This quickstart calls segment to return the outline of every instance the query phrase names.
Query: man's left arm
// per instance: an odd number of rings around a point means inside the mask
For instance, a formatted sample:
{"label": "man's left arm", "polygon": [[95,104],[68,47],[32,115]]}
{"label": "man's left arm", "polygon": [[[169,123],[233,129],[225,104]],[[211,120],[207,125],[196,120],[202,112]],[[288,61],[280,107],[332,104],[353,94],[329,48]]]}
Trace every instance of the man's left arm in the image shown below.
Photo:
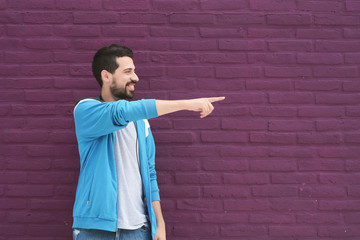
{"label": "man's left arm", "polygon": [[166,240],[166,233],[165,222],[162,213],[160,201],[153,201],[152,204],[155,214],[156,218],[157,225],[157,229],[156,234],[154,240]]}

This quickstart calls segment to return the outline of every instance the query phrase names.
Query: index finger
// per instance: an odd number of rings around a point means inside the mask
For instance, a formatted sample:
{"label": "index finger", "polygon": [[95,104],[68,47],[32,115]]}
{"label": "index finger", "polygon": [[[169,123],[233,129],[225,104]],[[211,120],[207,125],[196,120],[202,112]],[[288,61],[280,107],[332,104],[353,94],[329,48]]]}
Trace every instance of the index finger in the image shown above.
{"label": "index finger", "polygon": [[225,97],[212,97],[210,98],[207,99],[211,102],[214,102],[221,101],[225,99]]}

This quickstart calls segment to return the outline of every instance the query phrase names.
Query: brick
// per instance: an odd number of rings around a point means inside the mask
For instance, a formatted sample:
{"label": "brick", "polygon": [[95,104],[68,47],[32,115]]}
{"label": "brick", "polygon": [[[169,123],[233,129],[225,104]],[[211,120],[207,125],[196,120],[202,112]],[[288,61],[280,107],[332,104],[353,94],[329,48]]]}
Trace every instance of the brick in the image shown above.
{"label": "brick", "polygon": [[348,116],[352,116],[357,117],[355,116],[360,116],[360,108],[358,107],[346,107],[346,115]]}
{"label": "brick", "polygon": [[26,0],[28,1],[20,0],[13,0],[8,3],[8,8],[16,10],[31,10],[35,9],[44,10],[50,10],[55,8],[55,2],[52,0]]}
{"label": "brick", "polygon": [[206,226],[205,224],[201,223],[202,224],[183,225],[179,225],[173,226],[173,232],[175,236],[179,236],[188,237],[192,236],[193,237],[210,237],[215,235],[218,231],[218,227],[213,225],[210,225]]}
{"label": "brick", "polygon": [[218,200],[200,199],[180,199],[182,200],[177,200],[177,209],[182,210],[189,210],[193,212],[200,212],[198,211],[205,212],[218,212],[223,210],[222,204],[222,200]]}
{"label": "brick", "polygon": [[272,173],[271,176],[271,183],[280,184],[300,184],[303,186],[305,186],[307,184],[316,184],[317,182],[317,175],[314,173]]}
{"label": "brick", "polygon": [[309,158],[313,156],[315,154],[313,149],[309,149],[308,147],[293,147],[289,146],[291,147],[273,147],[268,149],[268,154],[270,157],[293,158]]}
{"label": "brick", "polygon": [[24,236],[25,234],[25,228],[24,224],[17,224],[11,223],[13,224],[5,225],[7,224],[2,224],[0,227],[0,234],[2,234],[2,236],[13,236],[11,237],[18,236]]}
{"label": "brick", "polygon": [[125,26],[107,26],[102,28],[102,33],[103,31],[104,36],[112,37],[144,37],[148,35],[147,31],[147,27],[143,27]]}
{"label": "brick", "polygon": [[325,104],[339,105],[348,104],[355,104],[359,102],[360,100],[360,95],[356,94],[338,94],[322,93],[318,93],[316,97],[316,103]]}
{"label": "brick", "polygon": [[167,23],[167,19],[168,19],[166,14],[156,13],[122,13],[121,16],[121,23],[135,23],[140,24],[138,23],[148,24],[152,24]]}
{"label": "brick", "polygon": [[240,157],[263,157],[267,155],[266,151],[264,149],[260,149],[257,147],[242,147],[241,149],[234,147],[223,147],[221,150],[221,156],[226,157],[232,157],[236,156]]}
{"label": "brick", "polygon": [[298,53],[297,56],[297,63],[310,64],[317,64],[315,65],[324,64],[342,64],[343,62],[343,56],[342,54],[334,53]]}
{"label": "brick", "polygon": [[273,40],[268,42],[268,46],[270,51],[276,51],[274,52],[283,51],[302,51],[300,52],[308,51],[312,51],[312,43],[309,41],[304,40],[288,41],[273,41]]}
{"label": "brick", "polygon": [[[35,54],[32,53],[27,51],[22,53],[16,52],[6,52],[4,56],[7,63],[48,63],[52,62],[52,54],[47,52],[41,52],[39,51]],[[31,84],[27,83],[26,85],[28,86]],[[38,81],[37,79],[35,80],[31,80],[34,81]],[[15,79],[12,81],[16,81]],[[16,84],[11,84],[14,85]],[[46,83],[45,86],[47,85]]]}
{"label": "brick", "polygon": [[295,25],[297,26],[308,25],[312,24],[312,18],[310,14],[268,14],[266,17],[266,22],[270,25]]}
{"label": "brick", "polygon": [[53,195],[53,186],[49,185],[26,185],[22,186],[18,185],[7,185],[7,187],[6,192],[7,196],[16,197],[48,197]]}
{"label": "brick", "polygon": [[292,197],[297,196],[297,189],[296,187],[278,186],[257,186],[252,188],[252,195],[256,197]]}
{"label": "brick", "polygon": [[200,215],[197,213],[179,213],[169,212],[163,215],[166,219],[166,222],[169,223],[176,223],[177,225],[183,223],[183,222],[190,223],[199,223],[200,221]]}
{"label": "brick", "polygon": [[225,184],[234,184],[255,185],[259,185],[268,184],[269,182],[269,177],[267,173],[244,173],[240,174],[236,173],[224,173],[223,179]]}
{"label": "brick", "polygon": [[235,200],[231,199],[227,199],[225,200],[224,201],[224,210],[233,211],[258,211],[262,211],[269,210],[270,206],[269,201],[260,199],[245,200],[241,199],[237,199]]}
{"label": "brick", "polygon": [[315,47],[316,51],[323,52],[321,51],[330,52],[349,52],[360,51],[360,43],[357,41],[331,41],[323,40],[319,40],[315,42]]}
{"label": "brick", "polygon": [[339,238],[357,237],[360,235],[360,231],[359,228],[351,226],[330,226],[332,227],[324,226],[320,226],[318,232],[318,236],[323,237]]}
{"label": "brick", "polygon": [[0,17],[0,23],[5,24],[18,24],[23,22],[23,20],[22,13],[18,12],[2,12],[1,16]]}
{"label": "brick", "polygon": [[72,20],[72,14],[70,13],[53,12],[49,13],[45,13],[26,12],[28,13],[24,13],[24,23],[39,24],[59,24],[70,23]]}
{"label": "brick", "polygon": [[195,37],[197,33],[197,30],[193,27],[170,27],[160,26],[162,27],[156,26],[152,26],[150,29],[150,35],[156,37]]}
{"label": "brick", "polygon": [[357,25],[360,23],[360,19],[358,16],[344,15],[335,14],[331,13],[332,14],[314,14],[313,16],[313,20],[315,25],[325,25],[338,26]]}
{"label": "brick", "polygon": [[251,160],[250,163],[250,170],[256,172],[283,172],[296,171],[297,167],[296,165],[296,161],[292,160]]}
{"label": "brick", "polygon": [[272,212],[270,213],[254,213],[250,214],[249,222],[252,223],[261,223],[284,224],[289,224],[294,223],[294,216],[293,218],[292,214],[281,214]]}
{"label": "brick", "polygon": [[53,214],[49,213],[40,213],[28,211],[17,212],[11,211],[7,216],[7,218],[8,222],[13,223],[45,223],[43,224],[50,222],[54,219],[55,216]]}
{"label": "brick", "polygon": [[217,184],[221,183],[221,176],[220,174],[206,173],[200,173],[196,174],[190,173],[176,173],[175,176],[175,180],[176,184],[206,184],[204,185],[211,184]]}
{"label": "brick", "polygon": [[175,50],[180,51],[178,50],[185,51],[196,51],[213,50],[217,48],[217,45],[216,41],[212,40],[191,41],[187,40],[172,40],[170,44],[170,48],[173,50]]}
{"label": "brick", "polygon": [[351,174],[344,174],[346,175],[339,173],[323,173],[319,174],[319,182],[322,184],[334,184],[348,186],[348,189],[350,186],[348,185],[355,185],[354,187],[356,188],[358,184],[358,182],[360,175],[355,173]]}
{"label": "brick", "polygon": [[195,14],[187,13],[174,13],[169,15],[169,21],[170,23],[181,24],[213,24],[215,20],[215,15],[211,14],[207,14],[199,13]]}
{"label": "brick", "polygon": [[297,90],[301,90],[320,91],[325,91],[340,90],[341,88],[341,83],[338,81],[330,80],[310,81],[306,81],[300,80],[302,81],[296,81],[295,84],[295,89]]}
{"label": "brick", "polygon": [[275,28],[271,28],[270,26],[266,28],[255,28],[249,27],[247,33],[248,37],[251,38],[294,38],[296,33],[295,29],[287,28],[289,29],[283,28],[279,29]]}
{"label": "brick", "polygon": [[262,74],[262,69],[259,67],[216,67],[216,77],[219,78],[253,78],[260,77]]}
{"label": "brick", "polygon": [[47,88],[51,88],[53,84],[53,80],[51,79],[31,79],[31,81],[30,82],[28,78],[26,79],[12,79],[5,81],[6,88],[9,89],[14,88],[19,89],[17,88],[26,89],[32,89]]}
{"label": "brick", "polygon": [[232,143],[243,143],[248,141],[248,136],[246,133],[234,132],[226,132],[209,131],[205,132],[201,132],[201,140],[202,142],[213,143],[227,143],[225,142]]}
{"label": "brick", "polygon": [[64,39],[58,40],[55,39],[51,40],[37,39],[35,40],[25,40],[24,46],[31,49],[65,49],[70,48],[70,41],[68,40],[62,40]]}
{"label": "brick", "polygon": [[247,214],[240,213],[202,213],[201,216],[202,222],[207,223],[212,223],[217,224],[218,222],[231,224],[232,223],[247,223]]}
{"label": "brick", "polygon": [[212,114],[214,116],[220,117],[225,115],[230,117],[235,116],[241,116],[248,115],[248,109],[245,107],[216,107]]}
{"label": "brick", "polygon": [[23,92],[19,92],[19,90],[12,90],[8,91],[0,91],[1,94],[0,101],[1,102],[9,101],[22,102],[24,98],[24,94]]}
{"label": "brick", "polygon": [[260,63],[277,64],[284,64],[295,63],[295,55],[292,53],[248,53],[248,63],[252,64],[255,63]]}
{"label": "brick", "polygon": [[352,133],[354,134],[346,134],[344,135],[345,143],[360,143],[360,134]]}
{"label": "brick", "polygon": [[199,56],[200,58],[200,62],[209,63],[246,63],[246,54],[244,53],[204,53]]}
{"label": "brick", "polygon": [[[73,25],[71,26],[55,26],[54,28],[54,32],[57,36],[74,37],[93,37],[100,36],[100,27],[96,26],[91,26]],[[118,33],[114,31],[113,33],[115,34]]]}
{"label": "brick", "polygon": [[23,209],[27,208],[28,199],[10,198],[2,198],[0,201],[0,209],[12,210],[17,209]]}
{"label": "brick", "polygon": [[[197,79],[196,82],[197,88],[203,90],[215,90],[219,91],[226,90],[244,90],[245,88],[245,83],[242,81],[231,79],[221,80],[221,84],[219,81],[215,82],[209,82],[209,79]],[[212,114],[212,116],[215,116],[213,113]],[[193,89],[195,88],[190,88]]]}
{"label": "brick", "polygon": [[342,214],[332,213],[300,213],[296,215],[296,222],[302,224],[339,224],[343,223],[343,219]]}
{"label": "brick", "polygon": [[155,137],[156,142],[161,143],[186,143],[190,144],[194,142],[194,136],[192,133],[188,132],[180,132],[176,133],[172,132],[169,133],[163,132],[159,133],[157,133]]}
{"label": "brick", "polygon": [[169,76],[172,77],[213,77],[214,75],[214,69],[211,67],[198,67],[196,68],[184,66],[185,67],[167,67],[167,71]]}
{"label": "brick", "polygon": [[355,29],[346,28],[345,30],[344,28],[344,36],[345,38],[356,39],[360,38],[360,33],[359,29],[355,28]]}
{"label": "brick", "polygon": [[344,213],[344,219],[345,223],[356,223],[356,224],[360,223],[360,213],[356,212],[357,213]]}
{"label": "brick", "polygon": [[56,52],[56,50],[53,54],[53,59],[55,62],[70,63],[74,63],[72,62],[79,63],[90,63],[92,58],[92,54],[86,53],[76,53],[70,52],[72,53],[66,52]]}
{"label": "brick", "polygon": [[47,225],[41,224],[29,224],[26,229],[27,229],[27,234],[31,236],[39,237],[44,236],[52,236],[53,233],[56,232],[58,237],[65,237],[70,235],[71,233],[71,228],[70,230],[68,225],[67,227],[65,224],[52,225],[54,224],[45,224]]}
{"label": "brick", "polygon": [[66,75],[68,71],[66,65],[62,65],[58,64],[60,65],[38,65],[38,68],[35,68],[31,65],[24,65],[21,67],[21,71],[22,75],[27,76],[61,76]]}
{"label": "brick", "polygon": [[360,11],[360,3],[358,1],[352,0],[346,0],[345,5],[346,3],[346,10],[349,11]]}
{"label": "brick", "polygon": [[343,4],[339,2],[329,2],[305,0],[306,1],[297,2],[297,7],[298,9],[303,11],[318,12],[336,12],[343,11],[344,9]]}
{"label": "brick", "polygon": [[87,63],[87,65],[71,65],[69,68],[69,72],[70,76],[92,76],[92,74],[90,70],[91,69],[91,65],[90,67]]}
{"label": "brick", "polygon": [[345,109],[341,107],[300,107],[298,110],[298,116],[303,117],[315,117],[313,118],[322,117],[340,117],[345,115]]}
{"label": "brick", "polygon": [[329,158],[350,158],[357,157],[359,153],[359,149],[358,148],[350,147],[345,148],[343,147],[334,147],[330,148],[324,148],[319,150],[319,155],[320,157]]}
{"label": "brick", "polygon": [[360,209],[360,201],[356,200],[347,200],[345,205],[344,203],[344,200],[320,200],[319,203],[319,210],[326,211],[359,211]]}
{"label": "brick", "polygon": [[345,63],[360,63],[360,53],[345,53]]}
{"label": "brick", "polygon": [[301,237],[316,237],[317,235],[317,231],[315,227],[307,226],[270,226],[269,229],[269,235],[275,237],[290,237],[294,238]]}
{"label": "brick", "polygon": [[42,143],[48,140],[48,132],[34,131],[29,132],[23,131],[20,132],[18,131],[11,130],[7,130],[3,132],[5,140],[4,142],[9,143]]}
{"label": "brick", "polygon": [[42,26],[40,25],[36,26],[26,25],[28,26],[20,25],[11,25],[7,26],[7,34],[8,36],[21,37],[30,36],[34,37],[45,36],[51,36],[53,33],[52,28],[49,26]]}
{"label": "brick", "polygon": [[175,188],[172,186],[162,186],[161,190],[163,198],[179,198],[181,195],[181,198],[196,198],[200,197],[200,187],[194,186],[178,186]]}
{"label": "brick", "polygon": [[96,13],[98,14],[83,12],[74,12],[73,17],[73,22],[76,24],[102,24],[113,23],[117,23],[118,21],[119,16],[115,13],[111,12],[105,14],[103,13]]}
{"label": "brick", "polygon": [[246,30],[242,28],[209,28],[201,27],[200,30],[200,36],[204,38],[216,38],[223,37],[221,38],[227,37],[231,37],[244,38],[246,35]]}
{"label": "brick", "polygon": [[299,195],[300,197],[311,198],[340,198],[346,196],[346,191],[344,187],[325,186],[311,187],[305,186],[299,188]]}
{"label": "brick", "polygon": [[219,1],[213,0],[200,0],[200,8],[203,10],[229,10],[242,9],[246,9],[248,6],[247,1],[243,0],[225,0],[220,3]]}
{"label": "brick", "polygon": [[343,90],[347,92],[358,92],[360,89],[360,85],[358,81],[345,81],[347,82],[343,82]]}
{"label": "brick", "polygon": [[357,172],[355,171],[360,171],[360,161],[356,160],[346,160],[345,163],[345,170],[350,172],[354,171]]}
{"label": "brick", "polygon": [[170,0],[154,0],[152,3],[152,8],[153,10],[168,11],[180,11],[197,10],[198,8],[198,1],[196,0],[186,0],[180,1],[174,0],[168,1]]}
{"label": "brick", "polygon": [[234,14],[231,13],[227,14],[220,14],[217,19],[218,23],[223,24],[227,24],[225,25],[232,24],[263,24],[265,19],[264,14],[252,13],[244,13]]}
{"label": "brick", "polygon": [[344,161],[340,160],[329,160],[318,159],[314,160],[304,160],[298,161],[298,169],[301,171],[343,171],[344,169]]}
{"label": "brick", "polygon": [[221,229],[221,235],[225,237],[240,237],[259,236],[263,236],[267,235],[267,230],[265,226],[258,226],[242,225],[244,226],[232,225],[234,226],[228,225],[230,226],[222,226]]}
{"label": "brick", "polygon": [[293,10],[296,8],[296,4],[295,1],[291,0],[267,0],[269,1],[263,0],[251,0],[250,3],[250,9],[254,10],[273,11]]}
{"label": "brick", "polygon": [[7,183],[11,184],[22,183],[26,183],[26,178],[27,180],[26,173],[22,172],[14,171],[5,171],[5,173],[4,171],[0,177],[0,183]]}
{"label": "brick", "polygon": [[357,77],[359,76],[359,72],[357,67],[351,67],[353,66],[348,67],[346,66],[342,67],[328,66],[317,66],[319,67],[314,67],[313,71],[315,77],[335,77],[348,78]]}
{"label": "brick", "polygon": [[279,117],[289,117],[296,116],[297,109],[293,107],[280,107],[269,106],[265,107],[251,107],[250,109],[251,115],[255,116],[266,117],[270,117],[274,116]]}
{"label": "brick", "polygon": [[[188,161],[188,159],[173,159],[167,160],[169,159],[163,160],[159,157],[158,158],[156,164],[156,169],[163,171],[175,170],[180,171],[196,171],[200,170],[200,162],[197,160]],[[160,149],[159,147],[157,150],[158,153],[158,149],[160,150]],[[162,147],[161,147],[161,149],[165,149]]]}
{"label": "brick", "polygon": [[290,81],[286,80],[278,80],[274,81],[262,80],[247,80],[246,83],[246,89],[251,90],[275,90],[279,91],[286,90],[291,90],[292,88],[292,84]]}
{"label": "brick", "polygon": [[79,0],[75,1],[69,0],[56,0],[56,8],[62,10],[97,10],[102,8],[102,4],[100,1],[94,0]]}
{"label": "brick", "polygon": [[247,163],[244,161],[239,161],[227,160],[223,161],[217,160],[207,160],[203,162],[203,168],[207,171],[246,171],[248,168]]}
{"label": "brick", "polygon": [[137,10],[135,11],[143,10],[147,10],[149,9],[149,5],[148,1],[144,0],[142,0],[130,2],[126,0],[104,0],[103,2],[103,6],[105,10]]}
{"label": "brick", "polygon": [[204,186],[203,189],[203,196],[206,198],[246,198],[250,197],[250,188],[246,187],[232,186]]}
{"label": "brick", "polygon": [[250,120],[244,121],[246,120],[240,121],[238,120],[240,119],[232,118],[227,118],[222,120],[221,128],[227,130],[263,130],[267,129],[267,120]]}
{"label": "brick", "polygon": [[197,54],[189,53],[167,54],[169,53],[152,53],[150,57],[152,62],[167,63],[193,63],[198,61],[198,56]]}
{"label": "brick", "polygon": [[273,210],[291,212],[295,211],[299,211],[303,212],[305,211],[310,212],[308,211],[312,212],[317,210],[318,200],[307,200],[291,199],[291,200],[283,198],[284,199],[278,199],[270,200],[270,208]]}
{"label": "brick", "polygon": [[[6,38],[8,39],[0,39],[0,47],[1,45],[0,49],[4,50],[15,49],[19,49],[22,44],[20,40],[18,39],[10,38]],[[8,68],[13,66],[7,66]],[[2,72],[4,72],[3,70]]]}
{"label": "brick", "polygon": [[308,67],[265,67],[265,76],[268,77],[279,77],[283,78],[294,77],[310,77],[312,74],[312,69]]}
{"label": "brick", "polygon": [[220,127],[220,123],[218,120],[214,119],[210,119],[206,120],[206,122],[201,119],[199,120],[181,119],[177,119],[179,120],[173,120],[174,129],[217,129]]}
{"label": "brick", "polygon": [[197,147],[193,146],[195,147],[174,147],[173,150],[172,155],[176,157],[204,157],[217,156],[220,149],[208,146],[201,146]]}
{"label": "brick", "polygon": [[196,89],[196,84],[195,80],[182,80],[177,81],[177,79],[172,79],[171,81],[163,80],[156,81],[152,82],[150,82],[150,89],[157,90],[171,90],[175,88],[178,89],[186,89],[191,90]]}
{"label": "brick", "polygon": [[269,96],[269,102],[275,104],[305,104],[314,103],[315,101],[315,99],[312,93],[302,93],[298,92],[300,93],[270,93]]}
{"label": "brick", "polygon": [[298,143],[303,144],[339,144],[342,142],[341,135],[337,133],[329,134],[323,134],[303,133],[298,133],[297,135],[297,139]]}
{"label": "brick", "polygon": [[265,50],[265,42],[262,40],[254,40],[250,41],[246,40],[219,40],[219,49],[223,50],[227,50],[246,51],[250,51]]}
{"label": "brick", "polygon": [[289,145],[294,145],[296,142],[296,138],[295,134],[279,133],[250,133],[250,142],[253,143],[275,144]]}
{"label": "brick", "polygon": [[338,39],[342,38],[342,31],[337,29],[298,29],[296,33],[296,37],[300,39],[302,38],[305,39]]}

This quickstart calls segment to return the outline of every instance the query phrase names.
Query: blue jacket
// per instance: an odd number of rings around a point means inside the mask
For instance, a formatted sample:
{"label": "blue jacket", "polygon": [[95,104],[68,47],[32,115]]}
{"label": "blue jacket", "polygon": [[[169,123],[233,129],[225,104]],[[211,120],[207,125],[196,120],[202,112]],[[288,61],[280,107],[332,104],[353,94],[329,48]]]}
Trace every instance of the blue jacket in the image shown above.
{"label": "blue jacket", "polygon": [[117,181],[114,152],[114,146],[115,132],[120,129],[126,127],[127,124],[132,121],[136,122],[136,128],[138,136],[139,148],[140,168],[148,213],[151,225],[151,231],[154,239],[156,231],[156,220],[151,201],[160,200],[155,168],[155,145],[149,126],[144,119],[150,119],[158,116],[155,101],[155,99],[134,101],[130,102],[129,101],[121,100],[114,102],[103,102],[99,97],[94,99],[85,99],[77,103],[74,113],[77,140],[80,157],[80,172],[73,212],[73,228],[96,229],[111,231],[115,232],[117,225]]}

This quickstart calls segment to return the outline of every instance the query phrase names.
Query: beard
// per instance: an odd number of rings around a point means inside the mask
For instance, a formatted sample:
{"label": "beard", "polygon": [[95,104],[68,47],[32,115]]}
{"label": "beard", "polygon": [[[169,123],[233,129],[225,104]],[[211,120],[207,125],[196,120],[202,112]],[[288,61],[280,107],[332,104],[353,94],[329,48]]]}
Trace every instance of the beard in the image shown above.
{"label": "beard", "polygon": [[137,83],[135,82],[129,82],[124,86],[126,87],[117,87],[114,80],[114,82],[110,87],[110,91],[114,99],[118,100],[123,99],[132,99],[134,96],[134,91],[129,91],[125,88],[130,84],[133,83]]}

